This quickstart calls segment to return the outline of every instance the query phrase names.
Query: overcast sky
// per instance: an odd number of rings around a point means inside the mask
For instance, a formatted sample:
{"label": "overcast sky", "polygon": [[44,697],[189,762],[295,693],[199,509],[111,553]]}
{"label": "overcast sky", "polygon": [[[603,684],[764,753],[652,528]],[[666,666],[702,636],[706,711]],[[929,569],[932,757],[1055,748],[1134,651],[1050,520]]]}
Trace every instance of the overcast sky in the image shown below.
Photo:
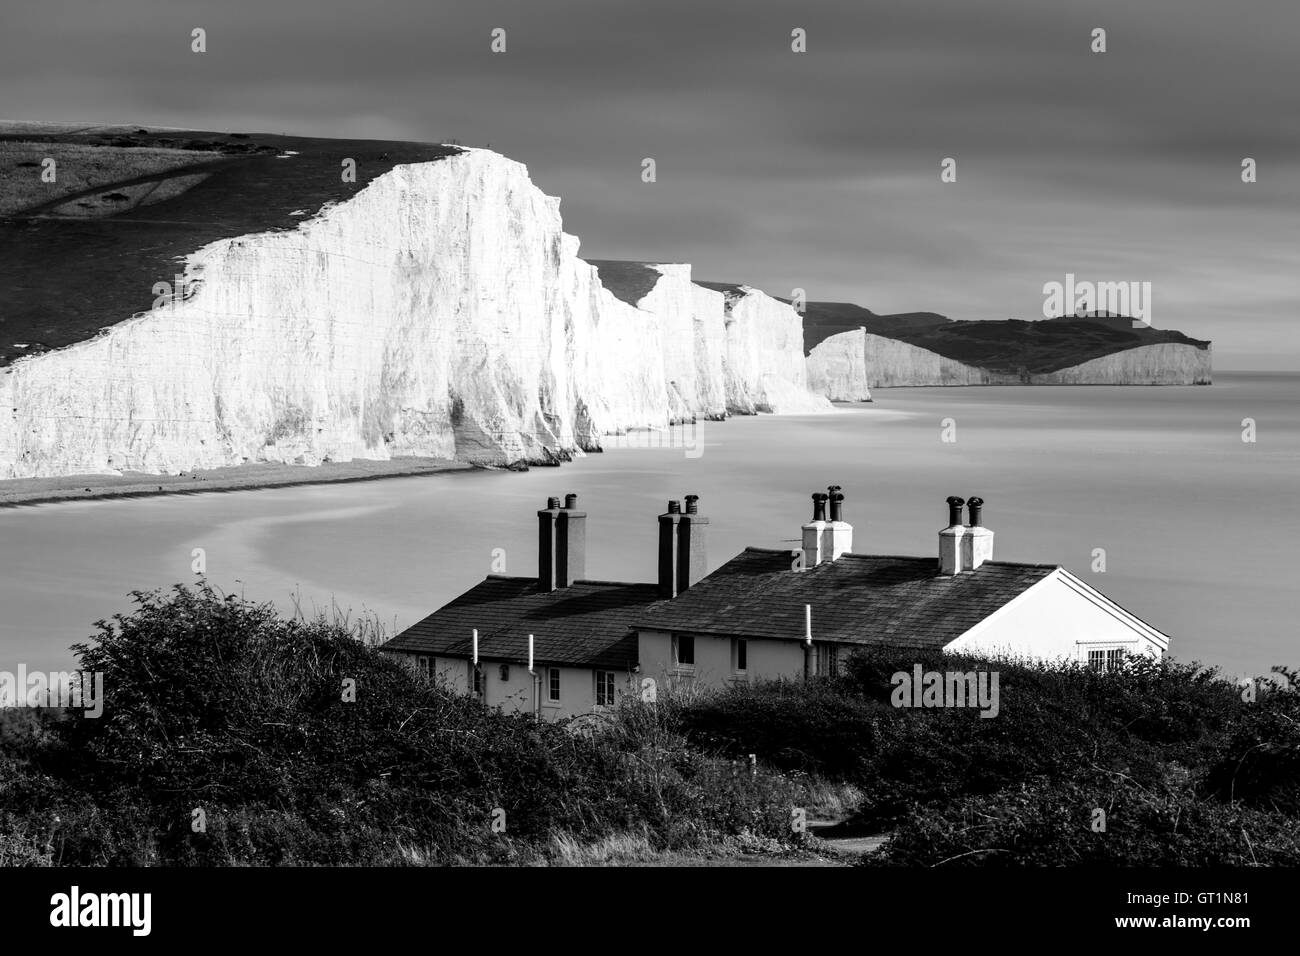
{"label": "overcast sky", "polygon": [[[933,310],[961,319],[1042,317],[1043,285],[1073,271],[1080,280],[1152,282],[1154,325],[1214,340],[1217,368],[1300,368],[1300,3],[1295,0],[1129,0],[1094,2],[928,0],[772,2],[768,0],[475,0],[453,4],[434,0],[114,0],[4,0],[0,10],[0,119],[102,122],[485,144],[527,164],[540,188],[561,198],[567,231],[580,235],[586,257],[692,261],[698,278],[746,282],[781,296],[801,286],[811,299],[854,301],[878,312]],[[1242,158],[1258,161],[1258,183],[1241,183]],[[193,27],[207,30],[207,53],[189,51]],[[1094,27],[1106,28],[1107,53],[1090,52]],[[490,53],[490,32],[505,28],[507,52]],[[944,157],[957,160],[957,182],[939,181]],[[644,157],[656,159],[658,182],[641,183]],[[789,49],[795,27],[807,30],[807,53]]]}

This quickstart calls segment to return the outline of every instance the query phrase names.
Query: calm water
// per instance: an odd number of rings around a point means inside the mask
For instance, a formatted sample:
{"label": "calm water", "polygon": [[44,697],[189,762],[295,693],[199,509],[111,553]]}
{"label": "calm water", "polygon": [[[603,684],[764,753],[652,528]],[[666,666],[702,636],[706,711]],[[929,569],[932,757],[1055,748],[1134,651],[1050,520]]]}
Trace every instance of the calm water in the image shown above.
{"label": "calm water", "polygon": [[[129,608],[128,592],[191,579],[191,549],[205,548],[209,578],[223,588],[292,608],[295,591],[302,605],[374,612],[391,627],[405,627],[489,573],[494,548],[504,549],[507,573],[535,572],[535,513],[547,496],[577,492],[588,514],[590,578],[653,580],[657,516],[669,498],[696,492],[711,523],[710,558],[716,566],[746,545],[777,546],[796,540],[813,491],[832,483],[843,485],[858,552],[933,555],[950,494],[985,497],[985,524],[996,531],[996,558],[1063,564],[1172,637],[1175,657],[1220,665],[1232,673],[1256,673],[1275,663],[1300,664],[1300,592],[1293,583],[1300,560],[1300,512],[1293,495],[1300,468],[1300,375],[1223,374],[1212,388],[966,388],[881,390],[875,403],[823,417],[738,419],[699,426],[703,453],[691,458],[682,448],[616,449],[555,469],[410,478],[342,485],[0,509],[0,669],[70,667],[69,645],[90,635],[92,621]],[[1243,418],[1257,422],[1257,442],[1242,442]],[[956,442],[941,442],[941,421],[955,419]],[[1091,572],[1095,548],[1106,549],[1106,573]]]}

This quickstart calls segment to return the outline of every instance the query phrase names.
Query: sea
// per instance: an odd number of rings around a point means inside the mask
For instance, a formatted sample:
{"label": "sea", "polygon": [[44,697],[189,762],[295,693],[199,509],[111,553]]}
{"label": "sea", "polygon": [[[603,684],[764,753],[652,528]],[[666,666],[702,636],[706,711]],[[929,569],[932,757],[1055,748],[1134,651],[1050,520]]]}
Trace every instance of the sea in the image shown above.
{"label": "sea", "polygon": [[656,517],[670,501],[694,493],[710,522],[709,565],[717,566],[747,546],[794,547],[811,512],[811,493],[839,484],[858,553],[937,556],[937,533],[947,522],[946,496],[984,497],[984,524],[995,532],[995,559],[1061,564],[1170,637],[1170,655],[1236,676],[1266,674],[1273,665],[1300,666],[1300,505],[1300,373],[1220,373],[1211,387],[971,387],[878,389],[873,404],[843,405],[829,415],[740,417],[612,440],[608,449],[557,467],[456,473],[329,485],[46,504],[0,509],[0,671],[67,670],[76,666],[69,647],[94,635],[96,621],[132,610],[132,594],[205,579],[219,589],[294,612],[364,618],[395,634],[494,572],[525,575],[536,573],[536,511],[551,497],[575,492],[588,516],[588,578],[650,582],[655,577]]}

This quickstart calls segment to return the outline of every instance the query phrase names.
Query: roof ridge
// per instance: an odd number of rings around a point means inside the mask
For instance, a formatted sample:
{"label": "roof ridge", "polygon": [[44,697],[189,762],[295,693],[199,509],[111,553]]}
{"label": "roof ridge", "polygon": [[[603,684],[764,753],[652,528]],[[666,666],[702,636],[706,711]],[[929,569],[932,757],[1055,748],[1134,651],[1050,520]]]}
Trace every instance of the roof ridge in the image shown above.
{"label": "roof ridge", "polygon": [[[651,582],[630,582],[583,578],[576,580],[572,583],[577,584],[603,586],[636,587],[657,587],[657,585]],[[562,588],[557,588],[557,590],[562,590]]]}
{"label": "roof ridge", "polygon": [[[836,561],[840,560],[846,557],[872,559],[908,560],[933,561],[937,562],[938,556],[886,554],[871,554],[855,552],[844,552]],[[983,565],[994,565],[1010,567],[1047,568],[1062,568],[1061,564],[1046,562],[1024,562],[1000,560],[986,560]],[[824,562],[824,564],[832,564],[835,562]]]}
{"label": "roof ridge", "polygon": [[937,564],[938,556],[909,555],[893,554],[872,554],[857,552],[845,552],[835,559],[837,561],[844,557],[868,558],[902,560],[934,560]]}

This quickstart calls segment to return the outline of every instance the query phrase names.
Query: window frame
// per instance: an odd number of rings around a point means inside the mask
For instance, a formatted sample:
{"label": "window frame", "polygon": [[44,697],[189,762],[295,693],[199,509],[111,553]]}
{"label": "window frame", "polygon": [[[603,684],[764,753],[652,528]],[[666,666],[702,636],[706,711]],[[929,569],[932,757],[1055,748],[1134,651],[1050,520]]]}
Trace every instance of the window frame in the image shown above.
{"label": "window frame", "polygon": [[[672,639],[672,645],[671,649],[674,667],[683,670],[692,670],[696,667],[695,642],[695,635],[685,634],[673,634]],[[690,661],[682,661],[683,640],[690,642],[685,646],[689,647],[690,655]]]}
{"label": "window frame", "polygon": [[547,703],[556,704],[561,702],[562,687],[561,680],[561,669],[558,667],[547,667]]}
{"label": "window frame", "polygon": [[748,639],[744,638],[733,638],[732,643],[732,658],[733,672],[738,675],[744,675],[748,673]]}
{"label": "window frame", "polygon": [[1078,646],[1081,652],[1082,660],[1089,670],[1098,673],[1108,673],[1121,667],[1126,659],[1130,658],[1132,651],[1132,646],[1127,644],[1106,642],[1093,644],[1080,642]]}
{"label": "window frame", "polygon": [[[596,706],[614,706],[617,698],[617,683],[616,676],[614,671],[598,669],[594,671],[595,685],[594,701]],[[607,698],[602,701],[602,696]],[[606,695],[601,693],[607,691]]]}
{"label": "window frame", "polygon": [[839,643],[825,641],[815,643],[815,662],[817,676],[835,678],[839,676]]}

